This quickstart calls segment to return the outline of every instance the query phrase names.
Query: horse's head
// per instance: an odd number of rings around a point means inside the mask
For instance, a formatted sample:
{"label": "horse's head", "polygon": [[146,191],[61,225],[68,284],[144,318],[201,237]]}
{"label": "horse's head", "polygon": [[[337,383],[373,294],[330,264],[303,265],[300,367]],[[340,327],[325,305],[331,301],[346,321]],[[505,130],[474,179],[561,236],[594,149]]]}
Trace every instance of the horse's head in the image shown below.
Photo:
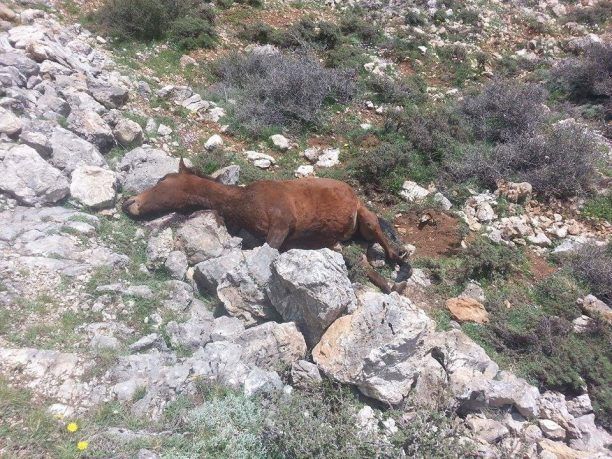
{"label": "horse's head", "polygon": [[122,207],[127,214],[133,217],[139,217],[171,211],[180,211],[194,204],[190,202],[190,191],[193,185],[192,179],[195,175],[185,164],[181,157],[178,173],[170,173],[161,178],[154,186],[140,193],[125,200]]}

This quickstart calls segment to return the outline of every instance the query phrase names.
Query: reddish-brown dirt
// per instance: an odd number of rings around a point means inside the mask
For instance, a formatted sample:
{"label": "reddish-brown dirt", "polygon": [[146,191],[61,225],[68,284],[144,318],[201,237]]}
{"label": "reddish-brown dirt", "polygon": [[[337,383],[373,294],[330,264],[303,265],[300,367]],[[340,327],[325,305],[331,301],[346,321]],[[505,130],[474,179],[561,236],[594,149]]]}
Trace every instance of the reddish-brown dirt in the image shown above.
{"label": "reddish-brown dirt", "polygon": [[530,270],[534,280],[537,281],[541,280],[547,277],[556,271],[555,267],[550,265],[545,259],[535,253],[528,250],[526,254],[530,264]]}
{"label": "reddish-brown dirt", "polygon": [[[412,212],[403,214],[395,219],[394,224],[402,240],[406,243],[413,244],[417,248],[415,256],[419,257],[431,257],[435,258],[455,254],[460,247],[461,240],[462,240],[459,229],[460,222],[457,218],[436,210],[427,210],[425,211]],[[421,217],[427,213],[431,218],[427,223],[421,224]]]}

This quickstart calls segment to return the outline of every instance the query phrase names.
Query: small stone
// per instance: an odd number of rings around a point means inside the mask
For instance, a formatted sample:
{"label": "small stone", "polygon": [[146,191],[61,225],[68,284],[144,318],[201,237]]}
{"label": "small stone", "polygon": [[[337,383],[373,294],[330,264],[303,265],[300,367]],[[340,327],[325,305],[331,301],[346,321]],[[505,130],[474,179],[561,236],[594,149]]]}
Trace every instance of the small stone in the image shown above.
{"label": "small stone", "polygon": [[276,371],[267,371],[259,368],[254,368],[247,376],[244,382],[244,394],[249,397],[251,396],[269,393],[282,390],[283,384],[280,377]]}
{"label": "small stone", "polygon": [[482,303],[472,298],[463,298],[459,297],[446,300],[446,306],[447,308],[455,319],[461,322],[469,321],[482,324],[489,322],[489,315]]}
{"label": "small stone", "polygon": [[188,262],[187,257],[184,252],[180,251],[171,251],[168,255],[164,263],[164,267],[165,267],[172,278],[180,280],[183,280],[187,271],[188,267]]}
{"label": "small stone", "polygon": [[314,167],[311,165],[300,165],[294,172],[294,176],[298,178],[309,177],[314,175]]}
{"label": "small stone", "polygon": [[211,177],[223,184],[228,185],[237,185],[239,181],[240,173],[240,165],[230,165],[219,169],[211,174]]}
{"label": "small stone", "polygon": [[448,211],[452,208],[452,204],[442,193],[438,192],[433,195],[433,200],[438,206],[444,210]]}
{"label": "small stone", "polygon": [[274,157],[266,154],[261,153],[254,151],[247,151],[246,154],[248,160],[252,161],[255,166],[263,169],[267,169],[272,166],[276,162]]}
{"label": "small stone", "polygon": [[211,151],[219,148],[223,146],[224,142],[223,143],[223,139],[219,134],[215,134],[209,138],[204,145],[205,149]]}
{"label": "small stone", "polygon": [[163,136],[168,136],[172,134],[173,132],[172,128],[162,123],[160,123],[158,128],[157,131],[158,135]]}
{"label": "small stone", "polygon": [[118,122],[113,132],[117,141],[124,147],[131,147],[140,146],[143,141],[143,132],[141,126],[134,121],[127,119],[123,119]]}
{"label": "small stone", "polygon": [[184,55],[180,57],[179,63],[182,69],[188,66],[197,66],[198,64],[196,60],[188,55]]}
{"label": "small stone", "polygon": [[402,186],[402,190],[399,195],[409,202],[416,202],[422,200],[429,195],[429,191],[426,189],[420,186],[415,182],[411,181],[405,181]]}
{"label": "small stone", "polygon": [[304,360],[300,360],[293,363],[291,370],[291,378],[294,385],[300,388],[308,388],[322,383],[322,378],[317,365]]}
{"label": "small stone", "polygon": [[564,440],[566,436],[566,431],[560,425],[553,421],[548,419],[540,419],[538,422],[539,426],[543,433],[545,437],[554,440]]}
{"label": "small stone", "polygon": [[287,151],[290,147],[290,143],[288,139],[287,138],[280,134],[276,134],[269,137],[273,145],[278,149],[282,151]]}
{"label": "small stone", "polygon": [[332,167],[340,163],[339,160],[340,149],[325,149],[322,153],[318,158],[316,165],[319,167],[323,167],[327,168]]}
{"label": "small stone", "polygon": [[17,136],[21,131],[23,127],[22,121],[10,111],[0,107],[0,134],[4,133],[10,137]]}

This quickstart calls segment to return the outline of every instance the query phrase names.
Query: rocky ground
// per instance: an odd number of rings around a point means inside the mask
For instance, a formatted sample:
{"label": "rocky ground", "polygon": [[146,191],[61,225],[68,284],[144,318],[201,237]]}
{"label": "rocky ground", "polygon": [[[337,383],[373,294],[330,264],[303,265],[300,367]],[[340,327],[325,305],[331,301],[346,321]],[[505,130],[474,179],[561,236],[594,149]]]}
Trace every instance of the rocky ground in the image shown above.
{"label": "rocky ground", "polygon": [[[173,214],[143,223],[130,220],[120,210],[121,197],[140,192],[177,168],[180,154],[197,164],[200,150],[211,156],[224,147],[235,153],[233,163],[213,173],[225,183],[244,183],[240,173],[303,177],[340,165],[342,146],[324,136],[307,141],[278,134],[265,141],[250,141],[227,132],[223,103],[203,99],[198,89],[205,57],[196,52],[179,59],[187,73],[141,64],[163,52],[162,48],[120,49],[75,22],[77,2],[21,2],[0,5],[0,414],[0,454],[4,457],[231,457],[264,457],[273,453],[245,435],[248,415],[267,431],[286,436],[280,415],[270,404],[290,405],[303,396],[319,397],[330,388],[352,391],[349,424],[374,450],[337,457],[476,456],[480,457],[609,458],[612,436],[598,422],[586,384],[580,394],[542,389],[492,360],[491,352],[466,334],[465,323],[487,323],[486,292],[477,282],[442,292],[435,287],[434,270],[419,264],[404,294],[385,294],[351,279],[341,252],[333,250],[279,252],[266,245],[255,247],[227,230],[212,211],[200,211],[187,216]],[[569,254],[588,242],[605,245],[612,235],[609,221],[581,216],[579,202],[541,203],[534,198],[530,183],[501,182],[496,190],[476,191],[457,205],[432,185],[406,180],[398,194],[410,210],[391,208],[398,232],[415,258],[426,251],[437,234],[451,234],[433,257],[466,247],[478,233],[506,247],[527,248],[537,271],[556,270],[544,260],[551,254]],[[573,25],[568,39],[558,39],[564,30],[557,20],[572,6],[555,2],[518,7],[496,2],[484,11],[479,30],[455,23],[407,28],[395,20],[397,11],[426,11],[398,1],[374,14],[388,33],[415,34],[424,44],[416,51],[426,57],[433,47],[460,46],[471,56],[495,48],[497,53],[514,52],[512,39],[531,27],[548,31],[529,39],[517,55],[526,61],[541,53],[551,56],[602,38],[583,26]],[[590,294],[581,299],[584,314],[572,321],[576,334],[597,319],[612,320],[609,306]],[[429,95],[436,100],[456,91],[436,60],[426,73]],[[399,66],[381,51],[365,67],[374,74],[392,66],[409,73],[425,64],[414,58],[411,68]],[[367,102],[355,109],[365,130],[389,107]],[[235,43],[236,20],[227,9],[221,39],[226,48]],[[293,12],[309,8],[279,4],[275,25],[287,23]],[[396,440],[422,421],[424,413],[435,413],[409,441]],[[432,450],[413,448],[433,431]],[[264,409],[277,413],[267,424],[254,415]],[[316,14],[329,18],[340,5],[328,5]],[[255,14],[272,22],[272,5]],[[474,61],[472,69],[486,75],[493,70]],[[430,2],[427,7],[451,17],[452,13]],[[360,6],[377,12],[379,4],[367,1]],[[75,433],[65,430],[70,422],[79,424]],[[443,310],[447,326],[440,326],[439,310]],[[429,422],[442,412],[445,423]],[[306,411],[292,414],[305,419],[313,415]],[[240,416],[231,409],[253,410]],[[506,17],[511,9],[521,20]]]}

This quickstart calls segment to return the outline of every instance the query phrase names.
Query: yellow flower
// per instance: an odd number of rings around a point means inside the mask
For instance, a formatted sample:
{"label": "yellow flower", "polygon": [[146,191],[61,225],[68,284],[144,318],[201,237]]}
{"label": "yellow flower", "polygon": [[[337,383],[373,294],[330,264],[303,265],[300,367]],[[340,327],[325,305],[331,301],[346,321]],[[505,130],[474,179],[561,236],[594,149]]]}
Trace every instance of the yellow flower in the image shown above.
{"label": "yellow flower", "polygon": [[77,449],[81,451],[82,451],[88,448],[89,442],[87,441],[79,441],[77,444]]}
{"label": "yellow flower", "polygon": [[70,423],[66,426],[68,427],[66,427],[69,432],[73,432],[72,433],[77,431],[79,427],[78,427],[77,423],[73,422]]}

